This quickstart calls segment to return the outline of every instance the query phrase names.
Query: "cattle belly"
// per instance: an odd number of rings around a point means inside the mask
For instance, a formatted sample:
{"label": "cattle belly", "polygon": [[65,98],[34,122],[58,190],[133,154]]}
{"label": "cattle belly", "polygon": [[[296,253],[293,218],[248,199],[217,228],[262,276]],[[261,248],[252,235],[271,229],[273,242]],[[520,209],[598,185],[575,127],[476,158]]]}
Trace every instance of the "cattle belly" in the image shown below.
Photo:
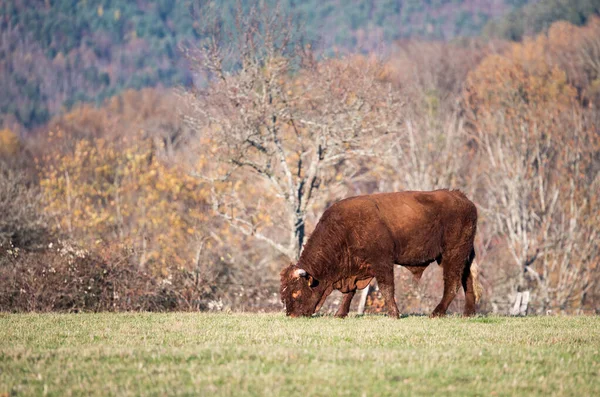
{"label": "cattle belly", "polygon": [[351,277],[340,280],[333,284],[333,288],[342,292],[342,293],[346,293],[358,289],[364,289],[371,281],[373,277],[368,278],[364,279],[359,279],[355,276]]}

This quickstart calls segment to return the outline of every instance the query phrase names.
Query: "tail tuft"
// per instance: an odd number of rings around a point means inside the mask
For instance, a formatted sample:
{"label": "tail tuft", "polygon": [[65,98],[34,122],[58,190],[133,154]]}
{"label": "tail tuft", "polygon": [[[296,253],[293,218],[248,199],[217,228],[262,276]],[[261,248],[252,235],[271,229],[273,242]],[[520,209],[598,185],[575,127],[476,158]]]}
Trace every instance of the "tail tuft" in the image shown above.
{"label": "tail tuft", "polygon": [[470,275],[472,279],[475,298],[476,303],[478,303],[480,299],[483,292],[483,289],[478,279],[478,272],[479,274],[478,266],[476,260],[473,260],[470,267]]}

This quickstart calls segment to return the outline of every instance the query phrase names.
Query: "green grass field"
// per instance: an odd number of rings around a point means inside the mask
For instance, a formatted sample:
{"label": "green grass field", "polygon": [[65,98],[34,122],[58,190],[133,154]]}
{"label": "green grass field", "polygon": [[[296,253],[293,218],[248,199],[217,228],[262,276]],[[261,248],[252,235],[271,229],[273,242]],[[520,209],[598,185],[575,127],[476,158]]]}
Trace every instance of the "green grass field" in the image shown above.
{"label": "green grass field", "polygon": [[543,317],[515,318],[495,317],[430,319],[426,317],[408,317],[396,320],[381,316],[350,317],[344,320],[328,317],[292,319],[279,314],[204,314],[198,313],[132,314],[0,314],[0,396],[21,395],[235,395],[322,395],[326,396],[343,395],[370,396],[381,395],[558,395],[588,396],[600,395],[600,317]]}

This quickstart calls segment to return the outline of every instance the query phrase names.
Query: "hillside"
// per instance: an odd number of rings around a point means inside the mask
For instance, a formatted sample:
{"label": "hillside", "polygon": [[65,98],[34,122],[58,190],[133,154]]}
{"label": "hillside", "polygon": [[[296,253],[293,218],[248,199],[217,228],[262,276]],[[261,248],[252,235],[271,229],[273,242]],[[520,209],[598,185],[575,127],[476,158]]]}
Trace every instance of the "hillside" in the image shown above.
{"label": "hillside", "polygon": [[[201,35],[195,15],[202,14],[202,8],[192,1],[142,0],[134,2],[122,0],[5,0],[0,6],[0,93],[0,125],[32,127],[45,123],[50,117],[82,101],[99,103],[125,89],[160,85],[165,86],[190,85],[193,81],[179,50],[181,43],[197,41]],[[525,0],[395,0],[309,1],[285,0],[283,6],[307,32],[310,40],[318,42],[322,48],[338,47],[371,50],[383,43],[402,38],[416,37],[442,39],[477,35],[489,20],[502,16],[515,7],[529,2]],[[230,23],[237,0],[215,2],[225,21]],[[252,2],[243,1],[242,5],[247,9]]]}
{"label": "hillside", "polygon": [[484,27],[484,34],[488,36],[501,38],[509,40],[520,40],[525,36],[532,35],[547,30],[555,21],[564,20],[569,22],[574,25],[579,26],[585,25],[591,16],[600,14],[600,0],[545,0],[530,2],[522,7],[514,10],[498,20],[491,21]]}

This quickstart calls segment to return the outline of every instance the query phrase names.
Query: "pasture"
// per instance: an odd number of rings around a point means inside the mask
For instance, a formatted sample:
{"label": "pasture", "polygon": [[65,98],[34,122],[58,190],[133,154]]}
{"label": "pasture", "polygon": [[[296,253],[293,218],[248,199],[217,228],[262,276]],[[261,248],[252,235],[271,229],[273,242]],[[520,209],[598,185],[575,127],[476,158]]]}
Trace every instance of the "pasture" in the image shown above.
{"label": "pasture", "polygon": [[562,395],[585,396],[600,395],[600,317],[535,317],[523,318],[491,317],[430,319],[426,317],[411,316],[395,320],[382,316],[352,316],[343,320],[330,317],[292,319],[280,314],[132,313],[104,314],[0,314],[0,396],[43,395],[196,395],[219,396],[347,395],[358,396],[394,395]]}

